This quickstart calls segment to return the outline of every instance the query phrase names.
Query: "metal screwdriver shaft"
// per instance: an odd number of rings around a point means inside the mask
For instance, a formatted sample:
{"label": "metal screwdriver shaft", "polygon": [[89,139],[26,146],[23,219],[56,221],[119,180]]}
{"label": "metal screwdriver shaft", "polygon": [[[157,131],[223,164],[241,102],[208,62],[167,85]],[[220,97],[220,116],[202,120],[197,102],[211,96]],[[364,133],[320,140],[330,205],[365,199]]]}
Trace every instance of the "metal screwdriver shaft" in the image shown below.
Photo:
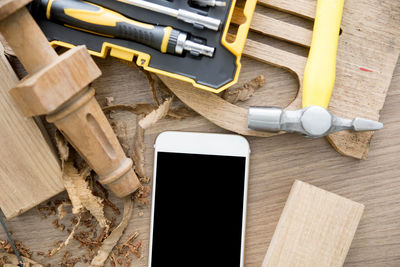
{"label": "metal screwdriver shaft", "polygon": [[137,7],[142,8],[149,10],[166,15],[171,16],[188,23],[198,26],[210,29],[215,31],[219,30],[221,24],[220,20],[197,14],[197,13],[189,11],[182,9],[176,9],[167,7],[149,2],[141,0],[117,0]]}
{"label": "metal screwdriver shaft", "polygon": [[193,3],[199,6],[207,6],[216,7],[214,6],[221,7],[226,6],[226,2],[222,1],[210,0],[192,0],[192,4]]}

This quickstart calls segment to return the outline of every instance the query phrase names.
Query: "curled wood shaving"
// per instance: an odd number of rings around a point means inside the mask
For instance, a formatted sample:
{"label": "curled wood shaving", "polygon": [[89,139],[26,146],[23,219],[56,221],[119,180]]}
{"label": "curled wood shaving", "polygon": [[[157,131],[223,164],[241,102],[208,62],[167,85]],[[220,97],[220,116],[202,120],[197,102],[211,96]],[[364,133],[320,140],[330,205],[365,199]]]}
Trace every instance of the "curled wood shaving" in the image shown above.
{"label": "curled wood shaving", "polygon": [[170,117],[177,119],[182,119],[190,117],[193,117],[198,115],[195,111],[185,106],[183,106],[176,108],[172,109],[172,108],[169,110],[167,115]]}
{"label": "curled wood shaving", "polygon": [[227,101],[231,103],[235,103],[239,101],[245,101],[249,99],[254,93],[255,91],[265,85],[265,79],[264,75],[260,75],[245,83],[241,86],[237,88],[235,88],[229,89],[224,92],[222,97]]}
{"label": "curled wood shaving", "polygon": [[[56,131],[55,136],[56,145],[59,153],[62,164],[66,161],[68,160],[69,154],[69,148],[68,143],[65,137],[58,131]],[[63,168],[63,165],[62,166]]]}
{"label": "curled wood shaving", "polygon": [[123,217],[120,223],[103,242],[102,246],[101,246],[96,255],[91,262],[91,266],[103,266],[105,262],[109,256],[112,250],[116,245],[121,237],[124,231],[127,226],[132,214],[134,203],[131,197],[129,196],[123,199],[124,204],[124,208]]}
{"label": "curled wood shaving", "polygon": [[105,112],[115,111],[119,110],[128,111],[133,113],[137,115],[142,114],[147,114],[151,112],[156,109],[156,107],[149,103],[138,103],[134,106],[123,104],[121,104],[109,106],[104,107],[103,110]]}
{"label": "curled wood shaving", "polygon": [[151,112],[138,122],[141,128],[146,129],[153,125],[161,119],[165,117],[168,113],[173,98],[171,97],[167,99],[157,108],[157,109]]}
{"label": "curled wood shaving", "polygon": [[157,96],[157,91],[155,87],[155,81],[151,73],[142,69],[139,69],[145,76],[147,79],[149,84],[152,91],[153,100],[154,100],[158,107],[160,104],[160,103]]}
{"label": "curled wood shaving", "polygon": [[139,115],[136,119],[136,130],[134,138],[134,148],[132,156],[132,158],[135,163],[134,169],[137,175],[139,176],[140,182],[144,183],[148,183],[149,182],[149,178],[146,173],[145,168],[145,149],[144,134],[144,130],[139,124],[139,122],[143,119],[144,115]]}
{"label": "curled wood shaving", "polygon": [[106,106],[111,106],[114,101],[114,97],[108,96],[110,97],[105,97],[106,102]]}
{"label": "curled wood shaving", "polygon": [[[18,266],[18,258],[15,256],[17,255],[6,253],[0,252],[0,266]],[[22,257],[22,259],[24,263],[24,267],[41,267],[44,266],[28,258],[24,257]]]}
{"label": "curled wood shaving", "polygon": [[84,168],[79,174],[78,170],[74,166],[72,162],[69,161],[64,164],[63,179],[64,185],[67,191],[71,201],[73,207],[72,209],[72,213],[77,214],[81,212],[84,207],[96,218],[99,223],[100,227],[108,227],[109,223],[107,219],[104,214],[104,206],[101,198],[94,196],[92,192],[89,188],[89,184],[85,179],[88,175],[88,168]]}
{"label": "curled wood shaving", "polygon": [[64,218],[67,214],[67,212],[65,208],[65,207],[70,206],[71,206],[71,203],[67,202],[64,202],[60,204],[57,208],[58,216],[60,220]]}
{"label": "curled wood shaving", "polygon": [[72,212],[76,214],[80,213],[84,207],[98,220],[100,226],[108,229],[109,225],[109,222],[104,214],[104,206],[101,198],[94,196],[86,179],[90,175],[91,169],[87,164],[82,168],[80,172],[76,169],[72,161],[68,161],[69,155],[69,150],[67,141],[62,135],[57,132],[56,135],[56,143],[62,162],[62,170],[63,172],[62,177],[64,185],[67,191],[72,204]]}
{"label": "curled wood shaving", "polygon": [[77,228],[78,228],[79,225],[81,220],[81,216],[78,216],[77,222],[73,228],[71,232],[65,241],[61,243],[58,247],[51,250],[49,254],[49,256],[53,256],[54,255],[58,252],[65,246],[67,246],[72,238],[73,238]]}

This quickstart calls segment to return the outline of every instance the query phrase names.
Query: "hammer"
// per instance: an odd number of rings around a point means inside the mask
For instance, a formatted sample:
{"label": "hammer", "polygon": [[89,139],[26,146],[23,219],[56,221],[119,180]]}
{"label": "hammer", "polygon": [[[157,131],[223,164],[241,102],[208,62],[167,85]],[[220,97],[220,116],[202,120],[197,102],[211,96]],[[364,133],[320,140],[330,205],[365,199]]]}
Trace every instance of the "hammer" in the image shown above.
{"label": "hammer", "polygon": [[46,114],[47,121],[55,124],[56,126],[94,171],[98,174],[100,183],[107,185],[114,194],[119,197],[124,197],[135,191],[140,187],[140,183],[132,167],[133,161],[126,157],[118,140],[100,106],[94,97],[95,91],[88,85],[94,80],[100,76],[101,72],[88,53],[84,46],[79,46],[72,49],[59,56],[51,46],[30,14],[24,6],[32,0],[0,0],[0,31],[19,59],[29,74],[14,88],[9,91],[11,95],[23,114],[27,117]]}
{"label": "hammer", "polygon": [[248,114],[248,128],[255,130],[297,132],[308,137],[320,137],[325,136],[331,133],[343,130],[365,131],[378,130],[384,127],[382,123],[362,118],[349,119],[338,117],[327,110],[332,91],[334,86],[335,78],[336,58],[341,21],[344,4],[344,0],[318,0],[312,40],[309,54],[304,72],[303,85],[303,93],[302,100],[303,108],[299,110],[286,110],[276,107],[250,107]]}

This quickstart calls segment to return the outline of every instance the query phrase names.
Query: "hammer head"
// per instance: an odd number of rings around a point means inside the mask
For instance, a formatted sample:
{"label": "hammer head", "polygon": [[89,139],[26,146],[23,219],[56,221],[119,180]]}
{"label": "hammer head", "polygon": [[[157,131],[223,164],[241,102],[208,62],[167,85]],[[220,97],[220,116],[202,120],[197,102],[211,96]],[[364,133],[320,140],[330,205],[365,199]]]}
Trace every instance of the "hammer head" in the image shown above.
{"label": "hammer head", "polygon": [[270,131],[282,131],[299,133],[311,138],[321,137],[342,130],[365,131],[378,130],[383,128],[383,124],[375,121],[361,118],[356,118],[353,120],[341,118],[331,113],[325,108],[318,106],[310,106],[299,110],[292,111],[274,107],[250,107],[248,115],[248,128],[253,130]]}

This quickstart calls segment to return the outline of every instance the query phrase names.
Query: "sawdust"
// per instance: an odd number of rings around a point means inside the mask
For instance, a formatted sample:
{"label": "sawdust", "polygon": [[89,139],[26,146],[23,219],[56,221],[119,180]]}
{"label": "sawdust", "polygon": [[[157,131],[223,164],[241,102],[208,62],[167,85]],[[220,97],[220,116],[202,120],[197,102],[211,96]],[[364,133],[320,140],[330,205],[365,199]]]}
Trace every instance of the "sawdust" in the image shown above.
{"label": "sawdust", "polygon": [[[18,266],[18,262],[19,263],[17,258],[16,255],[13,254],[0,252],[0,266],[5,266],[3,267],[10,266]],[[24,267],[41,267],[44,266],[28,258],[24,257],[22,257],[22,259],[24,263]]]}
{"label": "sawdust", "polygon": [[123,198],[124,208],[123,217],[120,223],[103,242],[101,246],[96,255],[91,262],[91,266],[102,266],[108,258],[112,250],[116,245],[121,237],[126,228],[131,217],[134,205],[134,201],[130,196]]}
{"label": "sawdust", "polygon": [[77,229],[80,223],[81,217],[82,216],[78,215],[77,223],[76,223],[71,232],[65,241],[60,244],[57,248],[52,249],[50,253],[49,254],[50,257],[54,255],[58,252],[64,247],[67,246],[74,236]]}
{"label": "sawdust", "polygon": [[[15,245],[15,246],[20,254],[20,255],[29,259],[31,258],[32,254],[31,250],[23,245],[22,242],[18,241],[14,241]],[[8,253],[14,253],[14,251],[11,245],[8,241],[4,240],[0,240],[0,249],[1,249]]]}
{"label": "sawdust", "polygon": [[253,95],[256,90],[264,86],[265,84],[265,79],[264,75],[260,75],[238,87],[226,89],[222,95],[222,96],[225,100],[233,104],[238,102],[239,101],[245,101],[249,99]]}
{"label": "sawdust", "polygon": [[170,97],[165,100],[156,110],[154,110],[141,119],[138,124],[144,129],[146,129],[150,127],[163,118],[167,115],[170,108],[171,102],[172,104],[173,97]]}

